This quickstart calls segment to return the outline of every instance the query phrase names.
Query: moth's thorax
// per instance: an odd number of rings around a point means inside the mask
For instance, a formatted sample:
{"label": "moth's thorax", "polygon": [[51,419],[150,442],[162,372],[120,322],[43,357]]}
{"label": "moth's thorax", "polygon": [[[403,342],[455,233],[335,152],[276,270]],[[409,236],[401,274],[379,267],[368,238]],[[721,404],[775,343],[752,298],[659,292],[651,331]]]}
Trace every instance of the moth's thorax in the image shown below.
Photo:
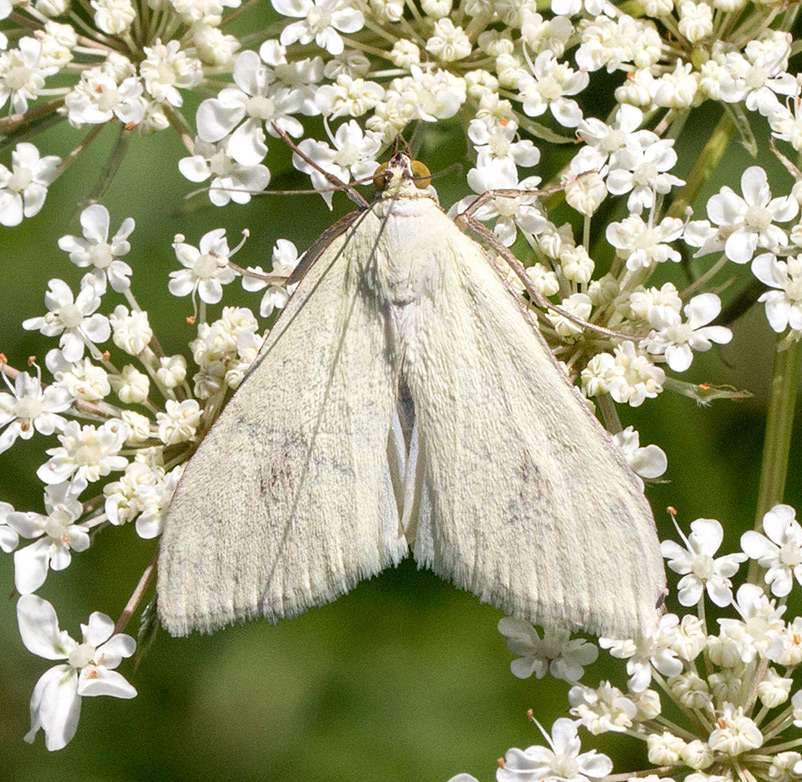
{"label": "moth's thorax", "polygon": [[380,299],[391,305],[407,305],[427,295],[434,295],[444,253],[448,253],[454,240],[463,236],[454,224],[425,192],[418,190],[420,196],[382,199],[373,207],[373,230],[364,247],[365,267],[372,286]]}

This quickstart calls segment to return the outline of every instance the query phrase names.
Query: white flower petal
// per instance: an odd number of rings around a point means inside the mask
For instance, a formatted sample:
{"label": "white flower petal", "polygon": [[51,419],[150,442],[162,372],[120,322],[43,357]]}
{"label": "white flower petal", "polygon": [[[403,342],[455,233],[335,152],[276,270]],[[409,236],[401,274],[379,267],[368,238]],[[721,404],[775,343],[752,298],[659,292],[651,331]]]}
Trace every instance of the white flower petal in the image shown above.
{"label": "white flower petal", "polygon": [[28,650],[37,655],[51,660],[66,659],[68,652],[64,647],[62,634],[59,629],[57,616],[54,608],[49,602],[35,595],[23,595],[17,602],[17,615],[21,639]]}
{"label": "white flower petal", "polygon": [[138,695],[136,690],[119,672],[107,670],[104,666],[88,666],[81,670],[77,691],[79,696],[98,696],[105,695],[125,699],[129,699]]}
{"label": "white flower petal", "polygon": [[25,736],[25,740],[30,743],[34,740],[36,733],[40,727],[45,730],[45,742],[48,750],[53,751],[61,749],[74,737],[80,716],[81,700],[77,693],[78,674],[67,665],[61,665],[50,669],[40,678],[35,686],[31,702],[31,731]]}

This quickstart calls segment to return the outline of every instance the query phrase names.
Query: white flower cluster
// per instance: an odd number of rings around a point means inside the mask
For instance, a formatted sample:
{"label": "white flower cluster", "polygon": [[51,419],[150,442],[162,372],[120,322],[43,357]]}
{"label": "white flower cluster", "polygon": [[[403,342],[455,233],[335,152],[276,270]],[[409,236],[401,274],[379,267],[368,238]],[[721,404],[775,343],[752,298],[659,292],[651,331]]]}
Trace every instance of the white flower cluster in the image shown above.
{"label": "white flower cluster", "polygon": [[[157,538],[186,460],[219,411],[227,390],[237,385],[257,354],[263,339],[260,326],[249,308],[224,307],[220,319],[207,322],[204,305],[220,301],[223,286],[240,276],[250,291],[270,285],[261,306],[282,307],[287,300],[285,281],[298,258],[293,243],[281,239],[274,251],[274,270],[269,276],[257,268],[246,272],[232,265],[224,230],[213,230],[201,238],[199,250],[178,238],[174,244],[177,260],[184,268],[173,273],[168,287],[176,296],[199,295],[202,313],[195,317],[197,336],[189,345],[197,367],[191,379],[183,355],[165,356],[131,287],[132,268],[120,258],[129,254],[134,221],[128,217],[110,240],[110,216],[106,208],[96,203],[81,212],[82,237],[63,236],[58,243],[76,266],[86,269],[77,296],[63,279],[51,279],[45,299],[47,314],[24,321],[24,327],[59,340],[44,359],[54,381],[44,384],[40,366],[31,359],[35,374],[12,369],[2,357],[0,370],[9,390],[0,393],[0,453],[37,433],[58,439],[35,475],[44,486],[44,512],[18,510],[0,501],[0,550],[13,554],[20,631],[24,645],[36,655],[65,662],[46,672],[35,687],[31,703],[32,727],[26,739],[31,741],[41,727],[49,750],[61,749],[75,735],[83,696],[104,695],[131,699],[137,692],[114,668],[135,651],[135,639],[120,633],[131,614],[124,613],[117,625],[103,613],[92,613],[80,644],[59,629],[55,608],[34,593],[45,583],[51,571],[62,571],[91,546],[99,529],[133,523],[141,539]],[[126,301],[107,310],[105,299],[115,295]]]}
{"label": "white flower cluster", "polygon": [[[523,750],[512,748],[505,755],[495,776],[498,782],[535,782],[556,779],[581,782],[604,778],[704,782],[732,782],[745,779],[794,780],[802,777],[802,679],[802,617],[785,618],[786,600],[794,586],[802,590],[802,530],[792,507],[778,504],[763,517],[763,532],[746,532],[741,539],[742,552],[717,556],[724,535],[720,522],[710,519],[695,520],[683,545],[667,540],[662,547],[670,569],[682,576],[677,593],[679,604],[697,609],[685,615],[665,614],[653,635],[639,640],[600,639],[600,646],[614,658],[625,659],[629,679],[624,690],[605,680],[594,687],[579,683],[585,667],[596,661],[599,651],[593,644],[562,631],[546,631],[543,637],[527,622],[506,617],[498,624],[516,658],[511,664],[512,673],[520,677],[550,675],[573,683],[568,695],[571,718],[556,719],[550,736],[544,732],[548,746],[535,745]],[[622,769],[613,776],[613,761],[594,750],[581,752],[580,727],[593,736],[613,731],[644,743],[650,767]],[[748,558],[760,565],[763,585],[742,582],[734,596],[731,578]],[[706,598],[717,608],[730,609],[712,628],[706,617]],[[450,782],[469,782],[474,778],[462,773]]]}

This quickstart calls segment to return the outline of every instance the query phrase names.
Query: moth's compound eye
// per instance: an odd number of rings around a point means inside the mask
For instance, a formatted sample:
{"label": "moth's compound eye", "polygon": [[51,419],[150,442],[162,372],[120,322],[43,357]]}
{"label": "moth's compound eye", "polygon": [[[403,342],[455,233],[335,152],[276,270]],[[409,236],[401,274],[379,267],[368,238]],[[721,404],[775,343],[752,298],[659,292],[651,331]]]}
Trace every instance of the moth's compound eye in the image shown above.
{"label": "moth's compound eye", "polygon": [[411,160],[411,169],[416,187],[419,189],[427,189],[431,183],[431,173],[427,166],[418,160]]}
{"label": "moth's compound eye", "polygon": [[382,192],[385,188],[387,183],[386,180],[386,173],[388,166],[386,162],[379,165],[375,171],[373,177],[373,183],[376,190]]}

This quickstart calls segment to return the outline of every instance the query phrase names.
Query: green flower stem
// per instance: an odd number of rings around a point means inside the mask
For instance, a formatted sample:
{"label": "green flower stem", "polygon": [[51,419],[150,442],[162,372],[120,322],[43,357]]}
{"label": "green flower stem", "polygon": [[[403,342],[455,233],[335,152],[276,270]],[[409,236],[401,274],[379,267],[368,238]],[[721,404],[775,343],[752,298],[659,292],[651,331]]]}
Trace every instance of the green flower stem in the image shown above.
{"label": "green flower stem", "polygon": [[[785,335],[778,335],[774,359],[763,451],[761,472],[756,512],[755,529],[762,532],[762,521],[764,514],[775,505],[783,501],[789,458],[797,388],[802,360],[802,341],[790,341]],[[758,563],[753,560],[750,564],[748,579],[749,583],[758,583]]]}
{"label": "green flower stem", "polygon": [[735,124],[725,112],[719,120],[698,158],[697,162],[687,179],[686,183],[679,192],[677,197],[668,210],[668,215],[673,217],[684,218],[686,208],[693,205],[699,194],[723,156],[736,130]]}
{"label": "green flower stem", "polygon": [[600,410],[606,429],[613,435],[620,433],[623,429],[612,397],[608,393],[597,395],[596,400]]}
{"label": "green flower stem", "polygon": [[799,376],[802,365],[802,341],[790,342],[782,335],[778,335],[774,360],[763,453],[761,477],[757,505],[756,529],[761,529],[763,516],[769,509],[783,500],[791,441],[793,421]]}

